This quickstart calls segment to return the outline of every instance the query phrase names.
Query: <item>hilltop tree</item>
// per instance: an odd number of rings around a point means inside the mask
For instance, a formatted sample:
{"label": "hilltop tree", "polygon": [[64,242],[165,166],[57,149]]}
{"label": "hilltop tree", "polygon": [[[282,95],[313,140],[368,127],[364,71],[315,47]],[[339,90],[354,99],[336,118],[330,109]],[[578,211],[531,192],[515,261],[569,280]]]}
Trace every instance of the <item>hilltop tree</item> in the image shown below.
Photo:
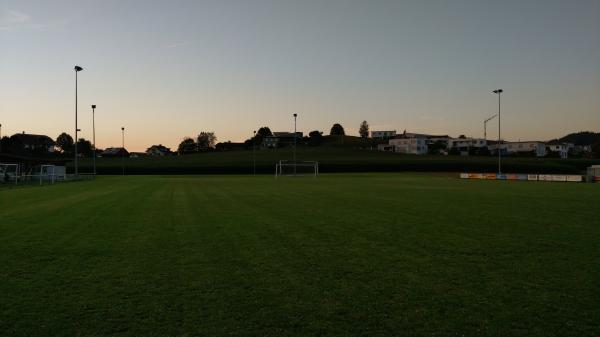
{"label": "hilltop tree", "polygon": [[368,138],[369,134],[369,125],[365,119],[360,125],[359,129],[359,133],[362,138]]}
{"label": "hilltop tree", "polygon": [[196,152],[197,150],[196,142],[192,138],[188,137],[185,137],[179,145],[178,148],[178,154],[188,154]]}
{"label": "hilltop tree", "polygon": [[312,145],[317,145],[321,144],[322,140],[322,134],[324,133],[317,130],[315,130],[310,132],[309,133],[309,144]]}
{"label": "hilltop tree", "polygon": [[90,141],[80,137],[77,143],[78,150],[78,154],[85,157],[91,157],[93,153],[93,147]]}
{"label": "hilltop tree", "polygon": [[74,147],[74,141],[72,137],[68,134],[64,132],[57,137],[56,141],[56,145],[60,150],[63,153],[70,153],[73,151]]}
{"label": "hilltop tree", "polygon": [[345,134],[344,128],[343,128],[341,124],[337,123],[335,123],[332,127],[330,131],[330,135],[335,135],[344,136]]}
{"label": "hilltop tree", "polygon": [[197,138],[197,142],[196,144],[198,148],[199,151],[206,151],[214,148],[216,143],[217,138],[214,132],[200,132],[200,133]]}

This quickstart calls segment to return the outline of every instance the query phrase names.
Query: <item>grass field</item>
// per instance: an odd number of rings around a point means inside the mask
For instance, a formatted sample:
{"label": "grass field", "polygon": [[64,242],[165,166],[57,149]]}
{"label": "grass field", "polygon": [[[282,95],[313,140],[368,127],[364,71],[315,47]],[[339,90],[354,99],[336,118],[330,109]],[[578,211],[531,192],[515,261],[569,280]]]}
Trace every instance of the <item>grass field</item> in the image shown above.
{"label": "grass field", "polygon": [[161,176],[101,177],[94,181],[0,190],[0,336],[165,336],[169,335],[206,336],[364,335],[579,336],[600,334],[600,185],[532,182],[466,181],[443,175],[407,174],[346,174],[304,178],[275,179],[270,176]]}
{"label": "grass field", "polygon": [[[320,146],[322,147],[298,147],[297,156],[298,160],[319,161],[321,172],[397,172],[401,171],[442,172],[497,172],[497,157],[492,157],[428,155],[424,156],[396,154],[348,147]],[[190,155],[162,157],[125,158],[126,171],[131,174],[247,174],[252,172],[252,151],[240,151],[213,152]],[[593,164],[600,164],[600,159],[571,159],[549,158],[503,157],[503,170],[508,173],[556,173],[583,174],[586,168]],[[280,160],[291,160],[293,156],[291,147],[272,150],[263,149],[256,152],[257,172],[273,174],[275,164]],[[99,174],[122,174],[122,158],[101,158],[97,161]],[[92,172],[92,162],[90,158],[81,160],[81,172]]]}

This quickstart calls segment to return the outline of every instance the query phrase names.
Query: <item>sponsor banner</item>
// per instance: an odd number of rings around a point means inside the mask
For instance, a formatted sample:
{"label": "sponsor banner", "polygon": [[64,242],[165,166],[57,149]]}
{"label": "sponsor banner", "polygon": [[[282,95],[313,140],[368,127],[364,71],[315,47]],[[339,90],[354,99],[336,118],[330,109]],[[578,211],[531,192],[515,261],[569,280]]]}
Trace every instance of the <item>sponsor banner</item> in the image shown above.
{"label": "sponsor banner", "polygon": [[518,180],[518,175],[516,174],[506,174],[507,180]]}
{"label": "sponsor banner", "polygon": [[538,179],[538,175],[534,174],[531,174],[527,175],[527,180],[533,181],[537,181]]}
{"label": "sponsor banner", "polygon": [[552,181],[552,176],[550,175],[545,175],[542,174],[538,175],[538,180],[543,181]]}
{"label": "sponsor banner", "polygon": [[594,179],[596,181],[600,181],[600,176],[595,176]]}
{"label": "sponsor banner", "polygon": [[564,175],[552,175],[552,181],[564,182],[567,181],[567,177]]}
{"label": "sponsor banner", "polygon": [[460,173],[460,178],[463,179],[467,179],[469,178],[469,174],[467,173]]}
{"label": "sponsor banner", "polygon": [[567,181],[570,182],[582,182],[583,180],[582,176],[580,175],[568,175],[567,177]]}
{"label": "sponsor banner", "polygon": [[528,180],[528,175],[526,174],[517,174],[517,179],[520,180]]}
{"label": "sponsor banner", "polygon": [[491,180],[496,180],[496,174],[494,173],[489,173],[485,174],[485,175],[484,179]]}
{"label": "sponsor banner", "polygon": [[470,179],[483,179],[483,175],[479,173],[470,173],[469,176]]}
{"label": "sponsor banner", "polygon": [[508,177],[504,174],[497,174],[496,177],[497,180],[506,180],[507,178]]}

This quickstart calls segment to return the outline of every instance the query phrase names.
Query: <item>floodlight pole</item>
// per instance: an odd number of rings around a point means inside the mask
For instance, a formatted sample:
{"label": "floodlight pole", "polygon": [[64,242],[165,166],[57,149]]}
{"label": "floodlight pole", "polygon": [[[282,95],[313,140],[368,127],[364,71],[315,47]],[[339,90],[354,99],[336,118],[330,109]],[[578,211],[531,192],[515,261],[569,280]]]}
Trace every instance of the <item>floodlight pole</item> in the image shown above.
{"label": "floodlight pole", "polygon": [[0,154],[2,151],[2,124],[0,124]]}
{"label": "floodlight pole", "polygon": [[122,133],[122,174],[124,177],[125,173],[125,167],[124,163],[125,159],[125,154],[124,137],[124,132],[125,128],[123,127],[121,127]]}
{"label": "floodlight pole", "polygon": [[296,157],[296,151],[297,133],[297,127],[296,129],[297,122],[296,124],[297,118],[297,114],[295,113],[293,114],[294,120],[294,147],[293,152],[294,170],[294,174],[295,176],[297,172]]}
{"label": "floodlight pole", "polygon": [[96,105],[92,105],[91,108],[92,108],[93,122],[93,169],[94,179],[96,175],[97,174],[96,167],[96,154],[95,135],[95,111]]}
{"label": "floodlight pole", "polygon": [[501,94],[503,91],[503,89],[497,89],[492,92],[498,95],[498,174],[501,174],[501,149],[500,145],[501,141]]}
{"label": "floodlight pole", "polygon": [[75,66],[74,68],[75,74],[75,124],[74,155],[74,159],[75,177],[78,177],[78,151],[77,147],[78,137],[78,101],[78,72],[83,70],[83,68],[79,66]]}
{"label": "floodlight pole", "polygon": [[253,140],[253,175],[256,175],[256,155],[255,151],[256,135],[256,131],[257,130],[253,131],[254,135]]}

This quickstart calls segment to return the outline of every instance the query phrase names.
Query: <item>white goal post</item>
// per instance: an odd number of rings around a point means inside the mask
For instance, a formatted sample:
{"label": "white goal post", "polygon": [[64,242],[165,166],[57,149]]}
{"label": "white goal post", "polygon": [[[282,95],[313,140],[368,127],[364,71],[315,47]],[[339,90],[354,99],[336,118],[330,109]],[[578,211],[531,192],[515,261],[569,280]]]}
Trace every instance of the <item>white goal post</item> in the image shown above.
{"label": "white goal post", "polygon": [[0,183],[5,184],[14,182],[14,184],[18,184],[18,180],[20,175],[20,166],[17,164],[10,164],[0,163]]}
{"label": "white goal post", "polygon": [[295,162],[291,161],[281,160],[276,164],[275,177],[284,176],[310,176],[317,177],[319,173],[319,166],[318,162],[314,161],[309,161]]}

